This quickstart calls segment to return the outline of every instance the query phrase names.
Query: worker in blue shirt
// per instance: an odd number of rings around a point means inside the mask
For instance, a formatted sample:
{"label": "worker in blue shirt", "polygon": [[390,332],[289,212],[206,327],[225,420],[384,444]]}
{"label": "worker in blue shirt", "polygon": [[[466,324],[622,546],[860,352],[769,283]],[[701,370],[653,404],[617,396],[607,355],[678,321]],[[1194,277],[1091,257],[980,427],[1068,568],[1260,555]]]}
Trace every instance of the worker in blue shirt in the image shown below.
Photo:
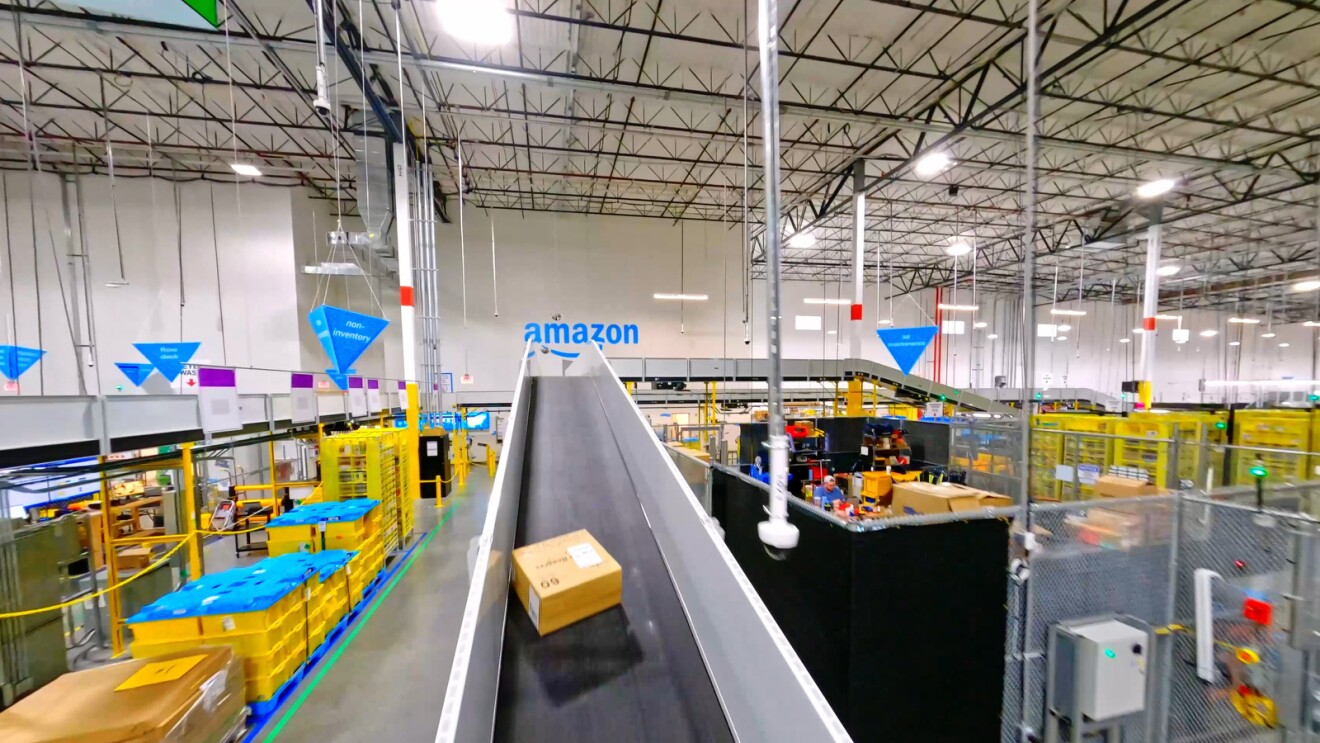
{"label": "worker in blue shirt", "polygon": [[839,489],[835,477],[826,475],[823,479],[822,483],[815,488],[813,492],[813,497],[822,508],[832,508],[834,502],[838,500],[842,500],[846,498],[845,494]]}

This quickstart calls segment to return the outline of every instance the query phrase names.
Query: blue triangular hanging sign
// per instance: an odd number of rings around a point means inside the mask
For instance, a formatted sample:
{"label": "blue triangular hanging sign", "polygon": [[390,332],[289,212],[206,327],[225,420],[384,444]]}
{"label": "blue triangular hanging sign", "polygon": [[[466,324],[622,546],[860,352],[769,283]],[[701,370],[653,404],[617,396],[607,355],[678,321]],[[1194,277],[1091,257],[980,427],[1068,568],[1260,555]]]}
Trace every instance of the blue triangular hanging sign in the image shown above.
{"label": "blue triangular hanging sign", "polygon": [[200,347],[200,342],[184,342],[180,343],[135,343],[134,347],[172,384],[183,371],[184,365],[188,363]]}
{"label": "blue triangular hanging sign", "polygon": [[45,353],[43,349],[30,348],[11,345],[0,345],[0,373],[8,379],[15,381],[24,373],[30,369]]}
{"label": "blue triangular hanging sign", "polygon": [[153,364],[139,363],[116,362],[116,365],[123,373],[135,386],[140,387],[146,380],[154,370]]}
{"label": "blue triangular hanging sign", "polygon": [[351,367],[371,343],[376,339],[389,323],[386,319],[323,305],[312,310],[308,317],[313,330],[326,352],[334,369],[345,372]]}
{"label": "blue triangular hanging sign", "polygon": [[922,327],[878,329],[877,334],[890,353],[899,369],[905,374],[909,374],[937,332],[938,326],[920,326]]}
{"label": "blue triangular hanging sign", "polygon": [[347,391],[349,384],[348,377],[356,373],[355,370],[351,369],[340,371],[332,367],[326,369],[325,372],[341,391]]}

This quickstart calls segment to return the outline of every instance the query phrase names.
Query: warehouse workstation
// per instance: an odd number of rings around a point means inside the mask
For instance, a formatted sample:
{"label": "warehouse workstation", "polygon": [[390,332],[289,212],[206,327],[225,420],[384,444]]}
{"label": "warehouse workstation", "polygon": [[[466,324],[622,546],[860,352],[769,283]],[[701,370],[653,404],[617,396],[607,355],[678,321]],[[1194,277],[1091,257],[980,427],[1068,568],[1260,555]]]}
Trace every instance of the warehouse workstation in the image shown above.
{"label": "warehouse workstation", "polygon": [[1316,99],[1318,6],[1308,2],[837,0],[588,0],[17,0],[0,12],[0,743],[293,743],[549,741],[1208,743],[1320,740],[1320,111]]}

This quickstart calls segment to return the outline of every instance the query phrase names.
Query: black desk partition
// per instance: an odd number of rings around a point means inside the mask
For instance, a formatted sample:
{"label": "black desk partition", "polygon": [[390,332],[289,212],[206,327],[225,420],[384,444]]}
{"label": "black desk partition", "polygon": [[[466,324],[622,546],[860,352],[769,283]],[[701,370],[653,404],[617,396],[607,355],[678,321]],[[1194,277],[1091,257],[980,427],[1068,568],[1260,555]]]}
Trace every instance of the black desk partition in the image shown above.
{"label": "black desk partition", "polygon": [[800,529],[800,544],[782,560],[769,555],[757,537],[756,525],[764,519],[768,494],[764,486],[716,467],[712,474],[712,514],[724,528],[727,545],[855,741],[977,742],[999,740],[1002,701],[1009,523],[995,519],[908,526],[872,531],[856,531],[816,515],[810,508],[789,507],[790,520]]}

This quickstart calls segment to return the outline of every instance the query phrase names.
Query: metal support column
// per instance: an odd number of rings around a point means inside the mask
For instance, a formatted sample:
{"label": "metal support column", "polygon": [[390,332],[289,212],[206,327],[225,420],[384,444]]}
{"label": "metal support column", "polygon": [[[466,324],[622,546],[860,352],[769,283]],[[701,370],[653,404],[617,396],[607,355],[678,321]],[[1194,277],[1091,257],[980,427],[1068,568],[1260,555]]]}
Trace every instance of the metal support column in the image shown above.
{"label": "metal support column", "polygon": [[[857,160],[853,166],[854,249],[853,258],[853,290],[849,328],[849,358],[858,359],[862,358],[861,348],[863,324],[864,261],[866,212],[865,175],[865,160]],[[856,414],[850,410],[849,415]]]}
{"label": "metal support column", "polygon": [[1162,232],[1160,207],[1156,205],[1150,212],[1150,223],[1147,233],[1147,249],[1144,286],[1141,355],[1141,380],[1139,384],[1139,397],[1143,410],[1150,410],[1153,400],[1153,384],[1155,373],[1156,316],[1158,312],[1158,287],[1159,281],[1158,270],[1160,261]]}

